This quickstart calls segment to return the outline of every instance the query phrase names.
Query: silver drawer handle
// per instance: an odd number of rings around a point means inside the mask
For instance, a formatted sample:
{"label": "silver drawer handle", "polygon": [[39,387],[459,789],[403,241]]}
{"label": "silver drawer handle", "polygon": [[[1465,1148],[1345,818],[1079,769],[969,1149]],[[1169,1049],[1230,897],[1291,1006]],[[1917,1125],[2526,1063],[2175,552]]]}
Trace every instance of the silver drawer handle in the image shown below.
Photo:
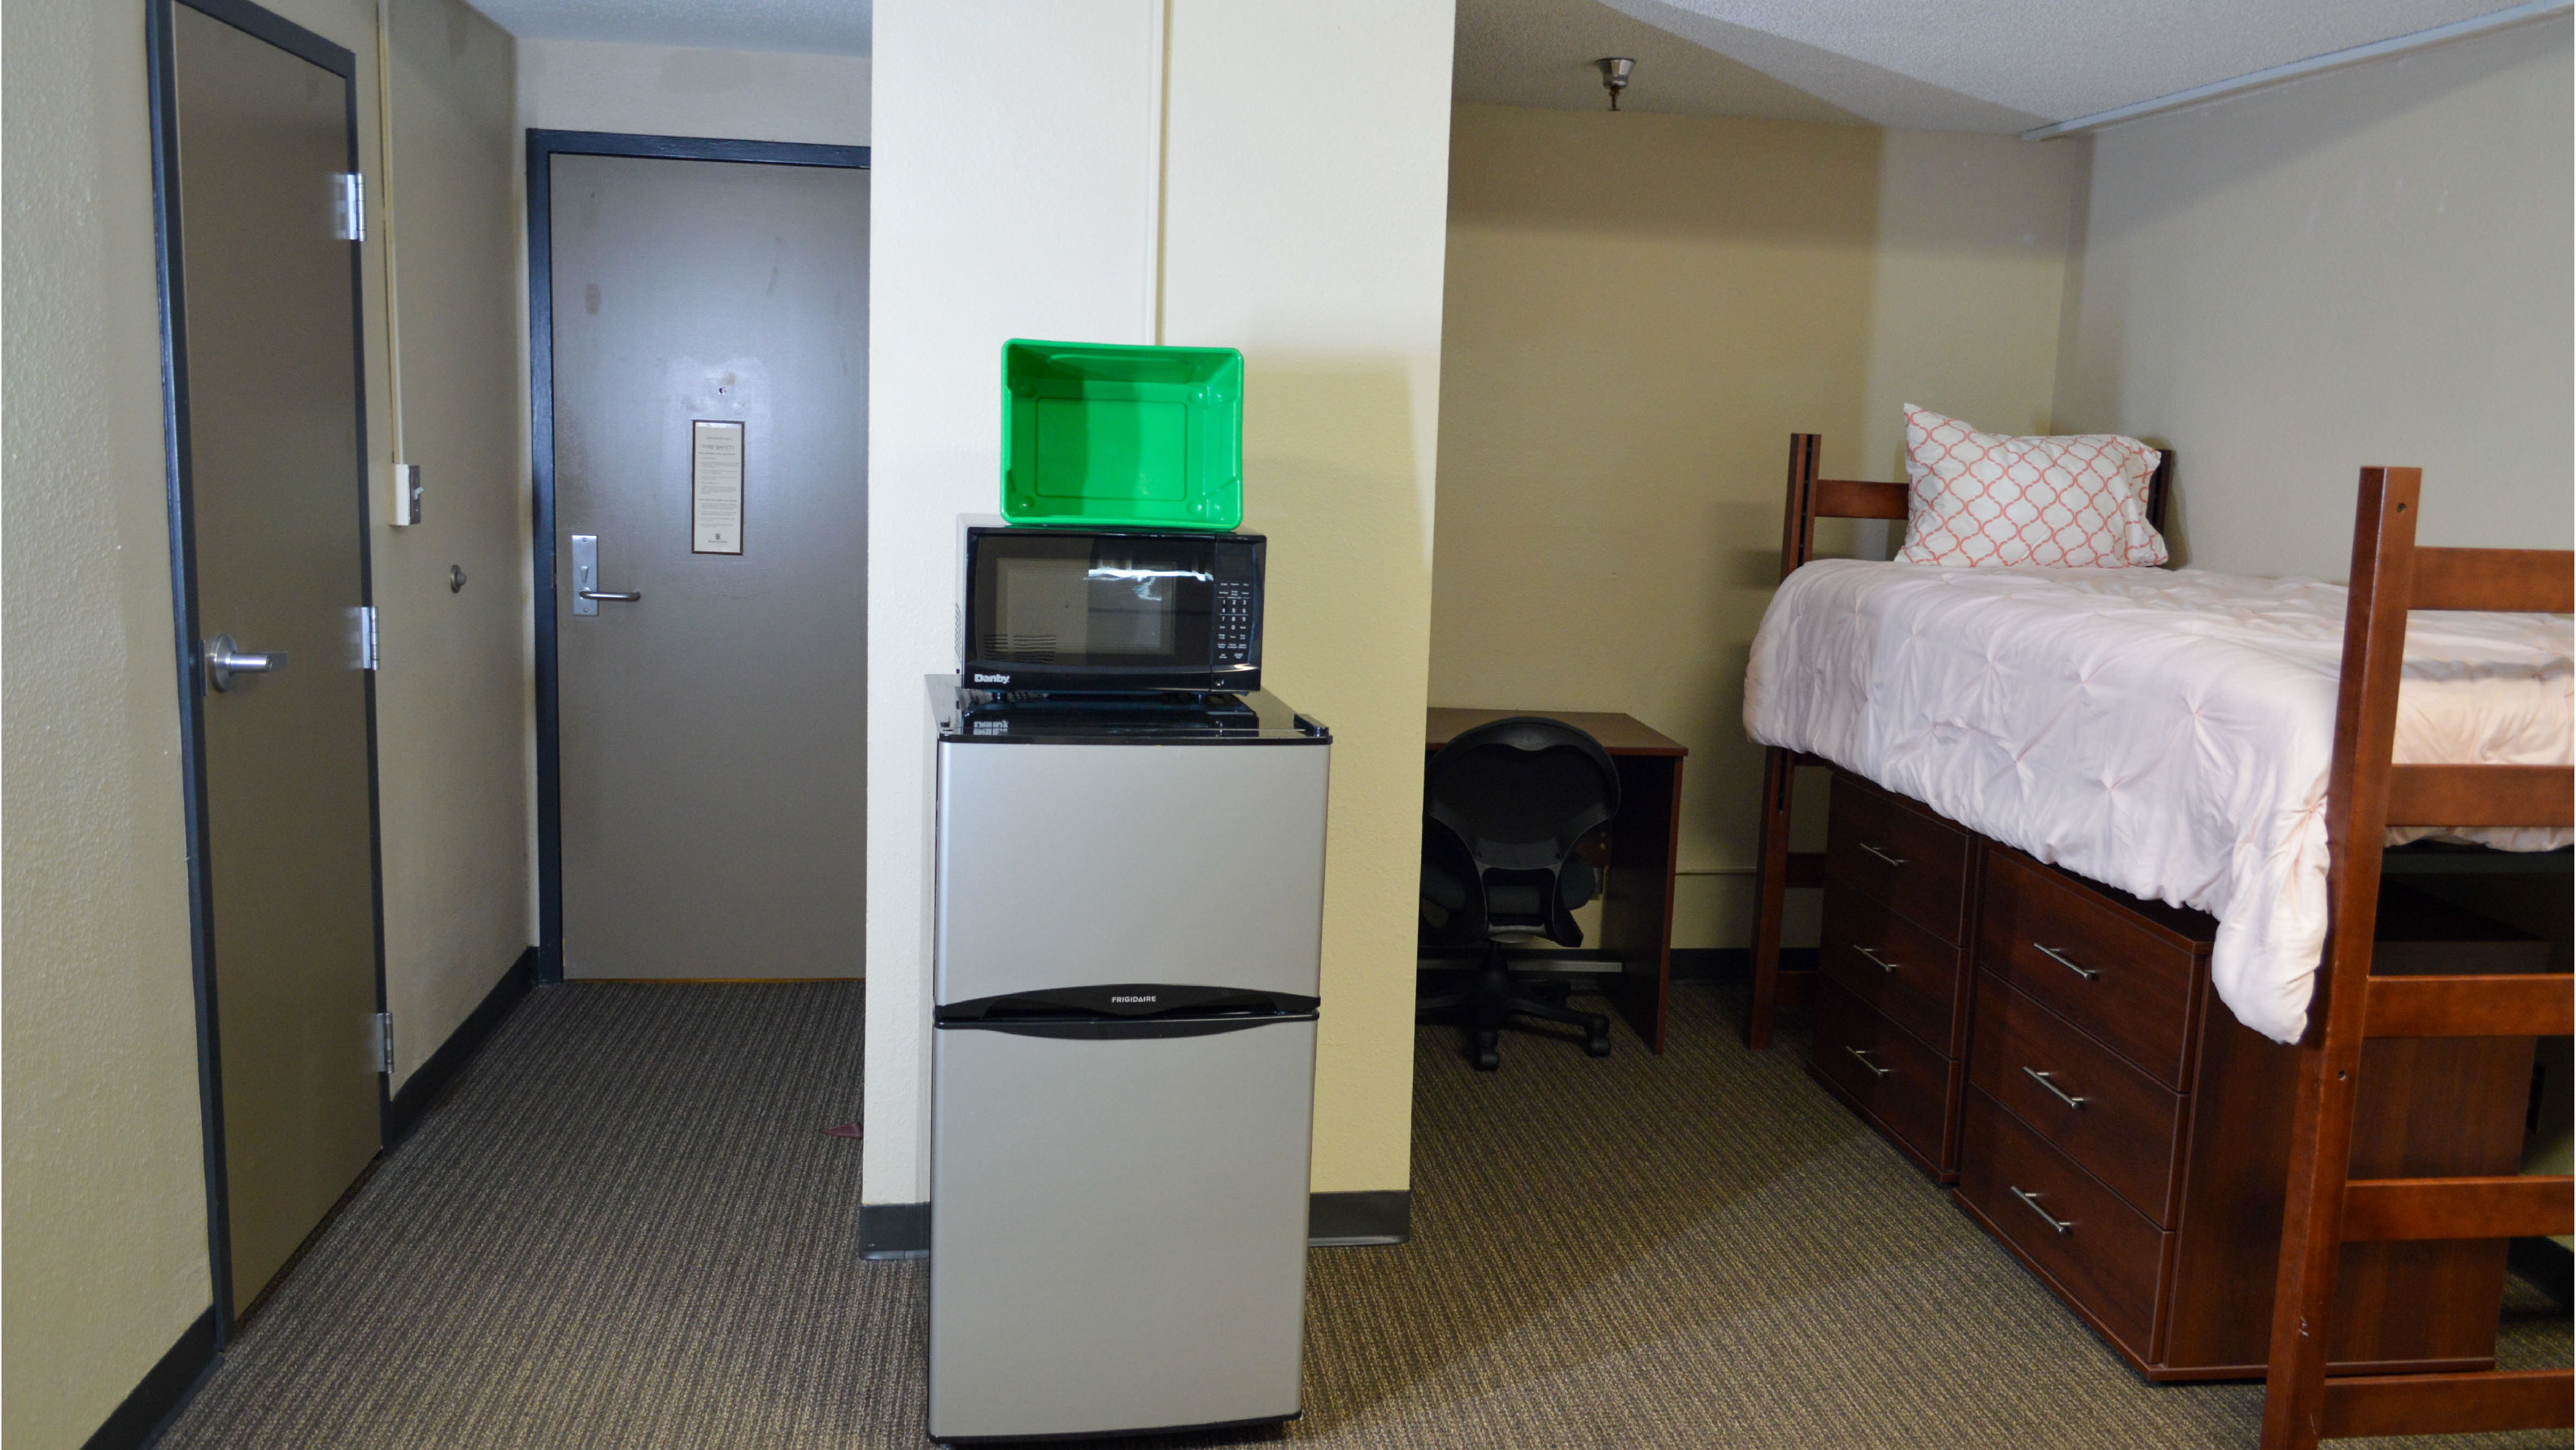
{"label": "silver drawer handle", "polygon": [[202,651],[209,683],[216,691],[227,691],[232,687],[234,675],[272,672],[287,664],[287,654],[281,651],[255,652],[242,650],[230,634],[220,634],[204,643]]}
{"label": "silver drawer handle", "polygon": [[622,592],[614,592],[584,589],[576,591],[579,598],[596,601],[615,601],[626,602],[639,601],[642,596],[640,591]]}
{"label": "silver drawer handle", "polygon": [[2053,1081],[2053,1072],[2044,1072],[2025,1066],[2021,1071],[2057,1097],[2069,1107],[2080,1110],[2084,1108],[2088,1098],[2067,1093]]}
{"label": "silver drawer handle", "polygon": [[1860,842],[1859,847],[1893,867],[1902,867],[1907,864],[1906,858],[1865,842]]}
{"label": "silver drawer handle", "polygon": [[1900,970],[1900,964],[1887,961],[1865,946],[1854,944],[1853,949],[1871,963],[1879,967],[1882,971],[1893,974]]}
{"label": "silver drawer handle", "polygon": [[1847,1046],[1842,1049],[1867,1070],[1881,1079],[1892,1074],[1893,1069],[1877,1064],[1866,1050]]}
{"label": "silver drawer handle", "polygon": [[2038,1196],[2008,1184],[2009,1191],[2033,1211],[2059,1235],[2070,1235],[2075,1225],[2072,1221],[2057,1219],[2038,1203]]}
{"label": "silver drawer handle", "polygon": [[2034,948],[2053,961],[2067,968],[2081,978],[2088,981],[2097,980],[2100,975],[2099,970],[2088,968],[2076,962],[2059,950],[2033,941]]}

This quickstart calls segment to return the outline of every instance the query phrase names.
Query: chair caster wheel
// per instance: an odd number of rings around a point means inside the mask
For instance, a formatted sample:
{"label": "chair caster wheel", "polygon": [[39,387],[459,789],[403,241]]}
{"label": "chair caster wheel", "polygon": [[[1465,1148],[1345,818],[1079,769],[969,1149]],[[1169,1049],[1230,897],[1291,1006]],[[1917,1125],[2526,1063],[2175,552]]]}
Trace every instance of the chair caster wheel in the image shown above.
{"label": "chair caster wheel", "polygon": [[1607,1019],[1595,1017],[1589,1025],[1589,1031],[1586,1043],[1586,1052],[1594,1058],[1605,1058],[1613,1054]]}
{"label": "chair caster wheel", "polygon": [[1475,1069],[1481,1072],[1491,1072],[1499,1069],[1499,1033],[1479,1032],[1472,1037],[1470,1059]]}
{"label": "chair caster wheel", "polygon": [[1476,1050],[1472,1059],[1474,1068],[1481,1072],[1493,1072],[1499,1069],[1500,1059],[1498,1050],[1490,1048]]}

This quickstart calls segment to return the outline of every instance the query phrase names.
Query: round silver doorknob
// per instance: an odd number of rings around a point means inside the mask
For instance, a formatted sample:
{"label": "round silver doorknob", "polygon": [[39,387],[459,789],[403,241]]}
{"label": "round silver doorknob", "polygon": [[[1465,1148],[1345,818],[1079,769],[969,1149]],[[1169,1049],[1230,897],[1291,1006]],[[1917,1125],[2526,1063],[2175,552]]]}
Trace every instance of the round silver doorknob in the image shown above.
{"label": "round silver doorknob", "polygon": [[232,689],[234,675],[271,672],[284,666],[288,656],[282,651],[258,652],[243,651],[230,634],[220,634],[202,645],[202,656],[210,684],[217,692]]}

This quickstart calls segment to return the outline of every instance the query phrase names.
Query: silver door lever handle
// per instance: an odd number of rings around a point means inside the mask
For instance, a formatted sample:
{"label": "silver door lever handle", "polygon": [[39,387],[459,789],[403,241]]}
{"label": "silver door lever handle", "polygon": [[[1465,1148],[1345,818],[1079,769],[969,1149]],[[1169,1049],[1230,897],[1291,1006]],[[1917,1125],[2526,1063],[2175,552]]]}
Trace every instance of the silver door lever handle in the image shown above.
{"label": "silver door lever handle", "polygon": [[271,672],[284,667],[288,657],[283,651],[253,652],[241,650],[232,635],[221,634],[204,643],[202,650],[210,685],[217,691],[230,690],[235,674]]}
{"label": "silver door lever handle", "polygon": [[577,591],[578,597],[595,601],[614,601],[627,602],[638,601],[643,597],[640,591],[616,592],[583,589]]}

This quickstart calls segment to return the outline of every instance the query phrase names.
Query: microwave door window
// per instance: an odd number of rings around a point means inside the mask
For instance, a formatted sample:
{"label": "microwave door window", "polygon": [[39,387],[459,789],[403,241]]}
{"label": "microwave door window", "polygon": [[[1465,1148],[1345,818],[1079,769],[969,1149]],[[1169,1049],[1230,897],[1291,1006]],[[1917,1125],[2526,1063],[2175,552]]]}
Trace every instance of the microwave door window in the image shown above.
{"label": "microwave door window", "polygon": [[1122,661],[1164,660],[1173,653],[1175,585],[1168,570],[1108,564],[1093,566],[1088,576],[1090,611],[1088,625],[1092,647],[1099,655]]}
{"label": "microwave door window", "polygon": [[985,657],[996,661],[1031,664],[1084,663],[1093,647],[1090,605],[1092,596],[1087,557],[1012,556],[996,559],[994,626],[983,641]]}
{"label": "microwave door window", "polygon": [[1091,595],[1089,627],[1093,662],[1134,666],[1160,666],[1205,657],[1214,583],[1205,560],[1160,550],[1138,550],[1105,544],[1094,553],[1088,573]]}

